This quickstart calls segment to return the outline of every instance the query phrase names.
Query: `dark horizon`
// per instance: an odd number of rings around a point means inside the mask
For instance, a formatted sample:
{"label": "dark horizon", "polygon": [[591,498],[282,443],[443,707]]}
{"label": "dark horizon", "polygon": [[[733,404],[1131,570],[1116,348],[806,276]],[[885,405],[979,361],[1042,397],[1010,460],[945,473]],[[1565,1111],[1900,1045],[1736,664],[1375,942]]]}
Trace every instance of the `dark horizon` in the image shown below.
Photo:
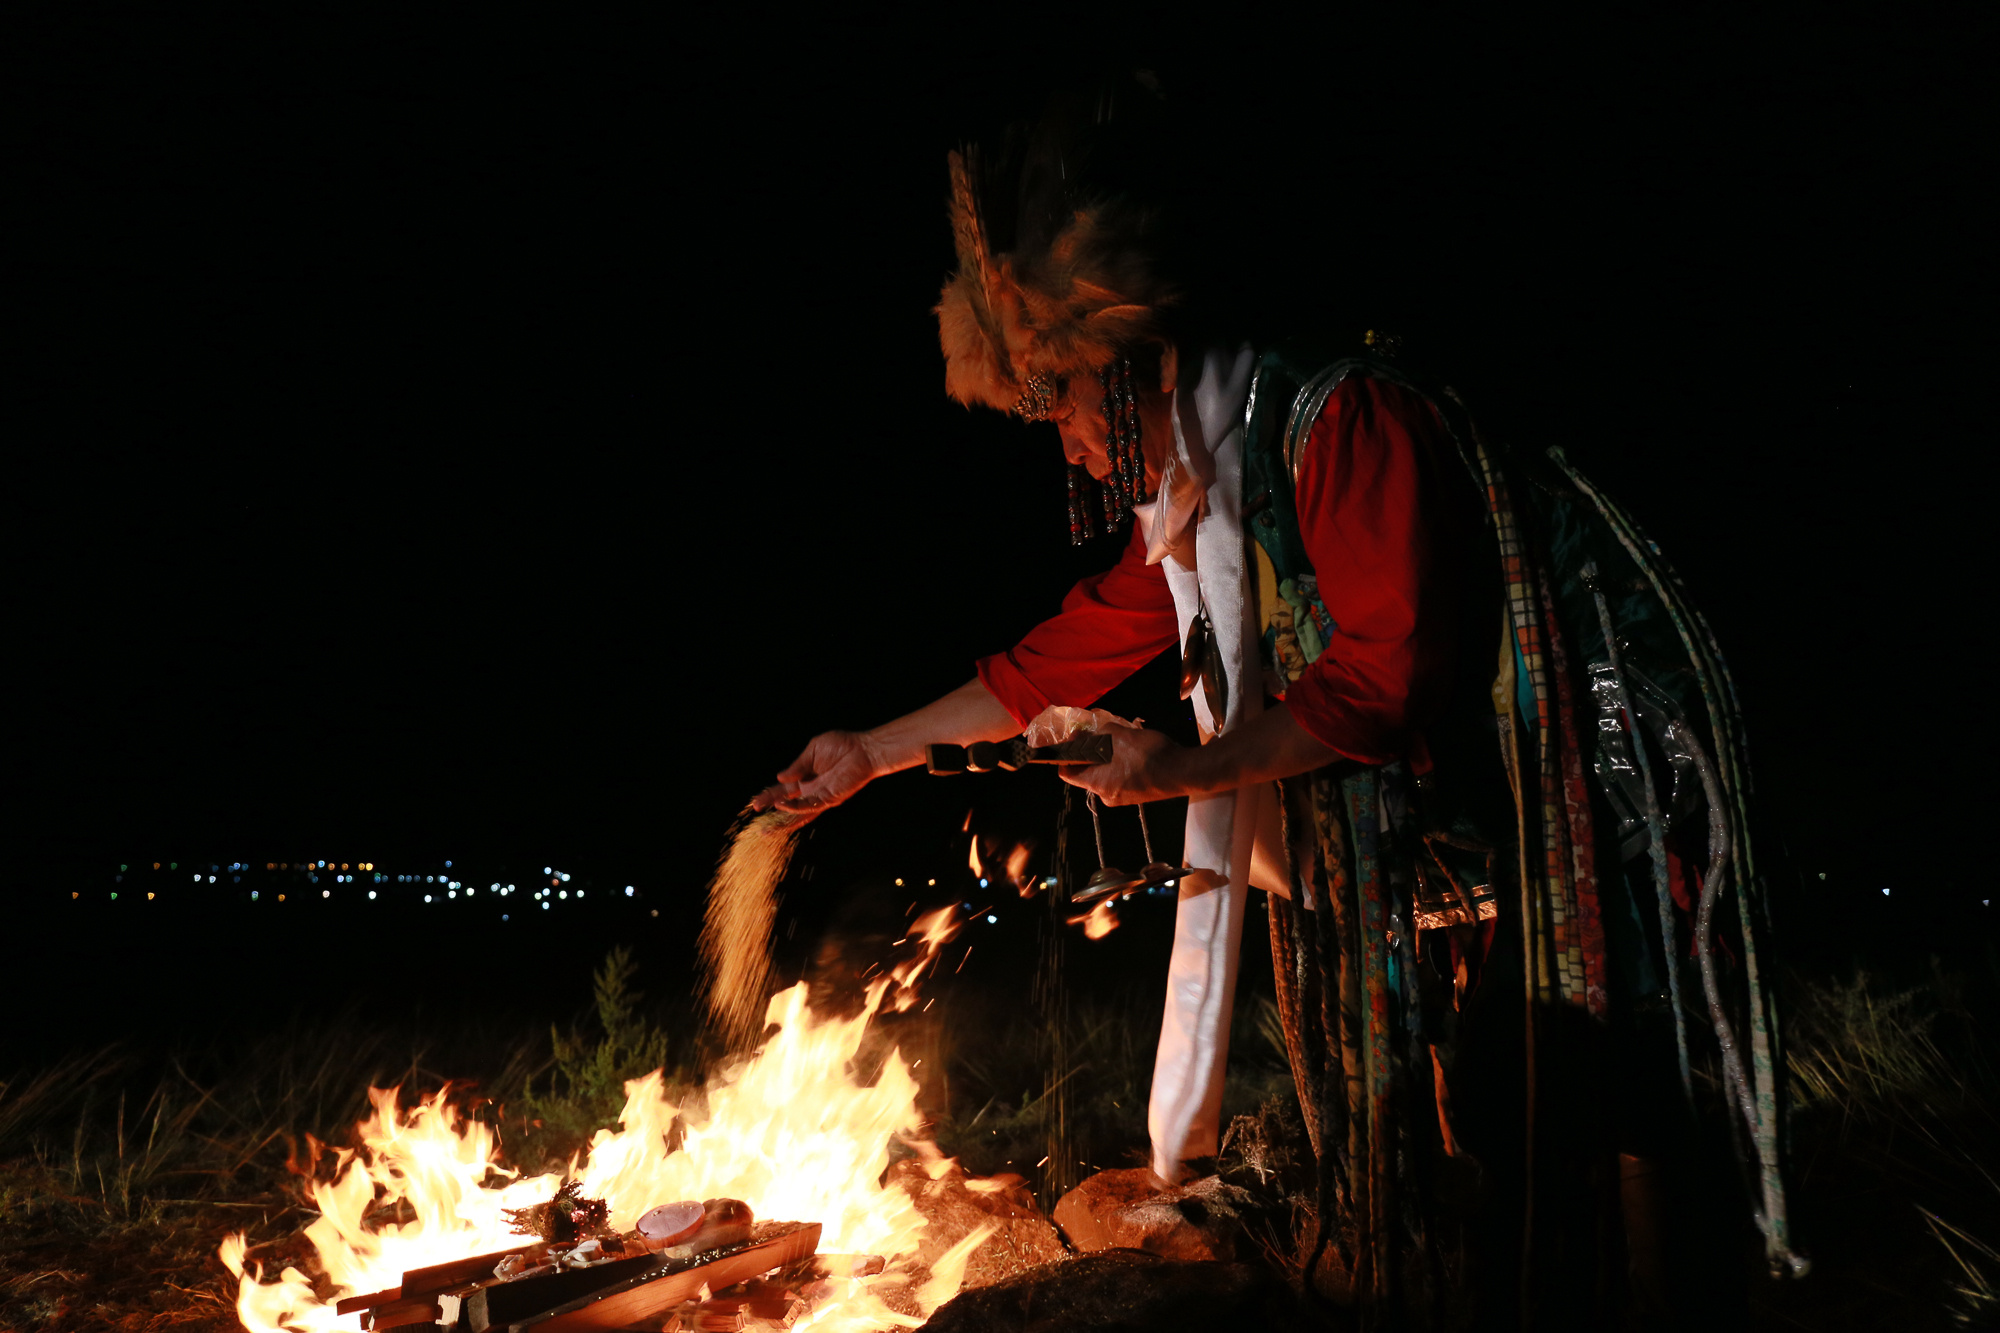
{"label": "dark horizon", "polygon": [[[949,259],[942,158],[1075,72],[960,54],[957,33],[828,28],[787,47],[633,29],[508,30],[134,17],[99,26],[49,10],[25,144],[36,228],[16,262],[30,294],[17,373],[13,623],[29,670],[8,731],[27,896],[63,894],[120,860],[469,855],[660,868],[660,882],[697,894],[734,812],[817,729],[881,722],[962,682],[1112,552],[1064,546],[1054,435],[946,402],[930,308]],[[1592,32],[1365,21],[1333,42],[1090,37],[1088,63],[1150,67],[1227,153],[1193,163],[1297,292],[1273,297],[1273,321],[1343,339],[1388,327],[1461,388],[1489,433],[1528,451],[1556,444],[1646,523],[1715,626],[1744,694],[1768,857],[1792,877],[1793,910],[1866,921],[1883,886],[1919,920],[1990,930],[1971,841],[1904,831],[1980,827],[1992,725],[1960,679],[1991,637],[1977,611],[1991,565],[1977,534],[1982,253],[1971,46],[1928,19],[1855,17],[1713,30],[1628,15]],[[821,822],[818,853],[853,866],[953,831],[966,801],[906,774]],[[1163,679],[1140,679],[1113,702],[1158,723],[1185,721]]]}

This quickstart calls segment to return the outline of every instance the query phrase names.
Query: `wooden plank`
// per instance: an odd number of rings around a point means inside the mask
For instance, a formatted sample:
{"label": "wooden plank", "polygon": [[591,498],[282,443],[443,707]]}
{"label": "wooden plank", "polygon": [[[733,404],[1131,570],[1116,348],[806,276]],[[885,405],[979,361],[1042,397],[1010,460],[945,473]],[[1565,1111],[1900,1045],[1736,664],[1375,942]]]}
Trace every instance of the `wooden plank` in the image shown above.
{"label": "wooden plank", "polygon": [[525,1252],[539,1242],[528,1242],[508,1249],[464,1258],[405,1272],[399,1291],[408,1299],[494,1277],[494,1267],[506,1256]]}
{"label": "wooden plank", "polygon": [[442,1318],[442,1307],[432,1299],[402,1300],[377,1307],[365,1314],[362,1322],[365,1328],[372,1330],[390,1329],[416,1324],[434,1324]]}
{"label": "wooden plank", "polygon": [[393,1302],[401,1298],[401,1287],[396,1287],[377,1292],[343,1298],[336,1305],[336,1314],[341,1316]]}
{"label": "wooden plank", "polygon": [[473,1333],[489,1328],[502,1327],[589,1296],[603,1288],[629,1280],[649,1278],[672,1263],[658,1255],[643,1252],[635,1257],[592,1267],[519,1278],[511,1281],[489,1280],[468,1291],[461,1322]]}
{"label": "wooden plank", "polygon": [[587,1333],[624,1329],[660,1315],[696,1296],[705,1284],[712,1291],[752,1278],[816,1252],[822,1225],[813,1222],[723,1256],[706,1264],[658,1277],[642,1277],[513,1324],[511,1333]]}

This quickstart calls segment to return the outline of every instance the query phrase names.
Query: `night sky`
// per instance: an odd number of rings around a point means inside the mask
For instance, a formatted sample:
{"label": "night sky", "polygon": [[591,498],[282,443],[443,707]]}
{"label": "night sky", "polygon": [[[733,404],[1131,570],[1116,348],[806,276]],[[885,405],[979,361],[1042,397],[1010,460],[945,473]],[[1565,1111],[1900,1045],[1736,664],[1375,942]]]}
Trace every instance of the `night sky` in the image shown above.
{"label": "night sky", "polygon": [[[425,19],[332,6],[163,12],[45,5],[9,21],[19,64],[13,176],[6,614],[15,678],[5,731],[16,903],[55,901],[125,859],[501,856],[574,862],[695,895],[734,810],[818,728],[876,724],[963,681],[1113,553],[1066,548],[1055,434],[948,403],[930,308],[949,263],[944,153],[1036,108],[1048,87],[1095,68],[1151,67],[1192,125],[1186,170],[1210,185],[1220,237],[1258,256],[1274,325],[1345,338],[1388,327],[1461,389],[1488,432],[1529,450],[1557,444],[1646,523],[1707,611],[1742,686],[1774,875],[1792,877],[1780,929],[1986,932],[1992,785],[1990,423],[1992,164],[1971,34],[1904,7],[1761,19],[1624,14],[1510,28],[1372,18],[1178,32],[1142,9],[1095,28],[990,13],[979,30],[920,22],[801,29],[779,13],[701,30],[504,10]],[[815,853],[854,864],[956,832],[971,791],[906,774],[822,822]],[[1186,727],[1158,672],[1120,696],[1128,710]]]}

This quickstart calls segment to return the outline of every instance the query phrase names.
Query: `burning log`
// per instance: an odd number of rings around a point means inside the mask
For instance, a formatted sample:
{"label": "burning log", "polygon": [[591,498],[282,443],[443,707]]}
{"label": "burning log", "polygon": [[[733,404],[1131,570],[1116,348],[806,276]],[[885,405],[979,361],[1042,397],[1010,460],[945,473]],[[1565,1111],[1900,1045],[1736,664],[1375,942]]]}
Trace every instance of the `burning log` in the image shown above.
{"label": "burning log", "polygon": [[[756,1277],[814,1252],[822,1232],[819,1223],[807,1224],[765,1224],[770,1230],[744,1247],[679,1271],[642,1273],[510,1325],[510,1333],[587,1333],[591,1331],[623,1329],[668,1313],[703,1291]],[[467,1333],[495,1327],[497,1322],[482,1323],[468,1323]]]}
{"label": "burning log", "polygon": [[[544,1244],[476,1256],[406,1273],[400,1287],[341,1300],[338,1314],[361,1313],[364,1330],[448,1328],[458,1333],[581,1333],[622,1328],[681,1309],[681,1328],[702,1328],[715,1321],[747,1314],[786,1327],[807,1307],[798,1287],[825,1272],[881,1272],[880,1257],[832,1256],[828,1265],[813,1262],[822,1227],[818,1223],[750,1223],[748,1207],[735,1199],[694,1206],[702,1219],[683,1244],[655,1250],[640,1247],[629,1257],[564,1268],[565,1254]],[[708,1294],[781,1269],[799,1274],[799,1281],[751,1283],[719,1300]],[[525,1258],[530,1267],[509,1273]]]}
{"label": "burning log", "polygon": [[375,1308],[363,1316],[363,1327],[370,1330],[388,1329],[423,1325],[435,1325],[444,1315],[443,1304],[432,1298],[421,1298],[413,1300],[400,1300]]}
{"label": "burning log", "polygon": [[399,1325],[379,1322],[396,1303],[429,1302],[442,1294],[486,1277],[505,1259],[528,1252],[533,1246],[520,1247],[478,1255],[406,1272],[400,1286],[376,1292],[344,1298],[335,1305],[335,1314],[344,1315],[361,1311],[370,1327],[394,1327]]}
{"label": "burning log", "polygon": [[[923,1119],[910,1063],[892,1051],[859,1074],[857,1057],[880,1014],[912,1008],[914,984],[950,930],[925,931],[925,951],[870,983],[858,1012],[815,1015],[801,983],[771,998],[761,1045],[710,1080],[699,1120],[689,1128],[658,1071],[629,1085],[618,1128],[601,1134],[569,1174],[581,1185],[566,1203],[588,1194],[607,1203],[606,1222],[621,1234],[581,1237],[574,1245],[506,1234],[506,1213],[557,1194],[563,1179],[494,1179],[500,1145],[485,1122],[459,1115],[444,1090],[405,1108],[392,1088],[371,1092],[372,1114],[356,1127],[357,1147],[331,1180],[314,1180],[311,1193],[323,1221],[299,1235],[313,1250],[254,1256],[242,1234],[224,1238],[219,1257],[238,1281],[237,1310],[247,1328],[355,1326],[358,1320],[407,1333],[431,1323],[462,1333],[521,1327],[621,1327],[621,1306],[642,1304],[645,1326],[659,1331],[671,1314],[685,1326],[704,1313],[679,1306],[778,1268],[780,1284],[831,1324],[905,1326],[930,1314],[963,1285],[973,1244],[926,1245],[931,1220],[886,1175],[893,1145],[920,1131]],[[752,1227],[741,1245],[713,1250],[749,1218],[682,1203],[641,1233],[634,1225],[661,1202],[709,1195],[768,1200],[778,1215],[824,1222],[828,1247],[846,1256],[884,1255],[888,1261],[847,1257],[812,1265],[820,1235],[743,1260],[741,1253],[782,1238],[770,1222]],[[785,1321],[793,1307],[774,1297],[770,1307],[746,1305],[735,1312],[752,1324]],[[448,1254],[477,1254],[420,1279],[416,1269]],[[495,1271],[505,1261],[522,1272],[516,1283],[500,1284]],[[698,1272],[708,1262],[733,1260],[743,1266]],[[529,1309],[495,1310],[518,1297]],[[582,1231],[573,1206],[567,1220]]]}

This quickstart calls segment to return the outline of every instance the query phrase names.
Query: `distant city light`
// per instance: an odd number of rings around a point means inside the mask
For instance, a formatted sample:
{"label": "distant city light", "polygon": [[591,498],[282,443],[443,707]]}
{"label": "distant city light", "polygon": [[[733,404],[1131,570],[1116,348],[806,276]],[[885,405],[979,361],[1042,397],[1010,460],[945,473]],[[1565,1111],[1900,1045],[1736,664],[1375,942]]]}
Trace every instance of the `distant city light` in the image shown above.
{"label": "distant city light", "polygon": [[569,873],[561,873],[558,877],[563,882],[568,882],[571,877]]}
{"label": "distant city light", "polygon": [[432,895],[424,895],[424,903],[430,903],[432,900]]}
{"label": "distant city light", "polygon": [[1884,887],[1881,891],[1884,896],[1889,896],[1891,892],[1890,888]]}
{"label": "distant city light", "polygon": [[118,893],[115,891],[110,892],[110,898],[115,901],[118,897]]}
{"label": "distant city light", "polygon": [[250,896],[252,901],[256,901],[259,897],[258,891],[253,890]]}
{"label": "distant city light", "polygon": [[330,890],[322,890],[322,898],[325,899],[330,898]]}
{"label": "distant city light", "polygon": [[901,878],[897,878],[894,882],[897,887],[902,887],[905,881]]}
{"label": "distant city light", "polygon": [[453,890],[448,893],[448,898],[454,899],[458,896],[456,890]]}
{"label": "distant city light", "polygon": [[579,898],[583,897],[585,891],[581,889],[576,891]]}
{"label": "distant city light", "polygon": [[147,894],[147,898],[149,901],[154,900],[156,896],[154,892],[149,891]]}
{"label": "distant city light", "polygon": [[558,897],[562,899],[567,899],[568,895],[568,891],[565,890],[558,893]]}
{"label": "distant city light", "polygon": [[368,893],[368,898],[372,900],[376,899],[378,893],[374,890],[370,890]]}
{"label": "distant city light", "polygon": [[658,909],[652,909],[650,913],[651,917],[657,918],[659,914]]}
{"label": "distant city light", "polygon": [[997,915],[992,914],[988,914],[986,919],[989,924],[997,924]]}
{"label": "distant city light", "polygon": [[554,873],[551,868],[545,867],[542,873],[545,875],[550,875]]}
{"label": "distant city light", "polygon": [[445,866],[448,870],[452,865],[452,861],[447,859],[444,863]]}
{"label": "distant city light", "polygon": [[987,878],[982,878],[978,881],[980,888],[986,888],[989,886],[989,882]]}
{"label": "distant city light", "polygon": [[627,885],[624,891],[626,896],[630,897],[634,895],[634,890],[633,886]]}
{"label": "distant city light", "polygon": [[510,915],[503,913],[502,919],[504,923],[510,920]]}
{"label": "distant city light", "polygon": [[936,881],[934,878],[927,881],[929,886],[935,887]]}
{"label": "distant city light", "polygon": [[549,910],[550,904],[545,899],[541,904],[543,910]]}
{"label": "distant city light", "polygon": [[198,883],[201,881],[202,876],[198,873],[193,876],[194,881]]}

